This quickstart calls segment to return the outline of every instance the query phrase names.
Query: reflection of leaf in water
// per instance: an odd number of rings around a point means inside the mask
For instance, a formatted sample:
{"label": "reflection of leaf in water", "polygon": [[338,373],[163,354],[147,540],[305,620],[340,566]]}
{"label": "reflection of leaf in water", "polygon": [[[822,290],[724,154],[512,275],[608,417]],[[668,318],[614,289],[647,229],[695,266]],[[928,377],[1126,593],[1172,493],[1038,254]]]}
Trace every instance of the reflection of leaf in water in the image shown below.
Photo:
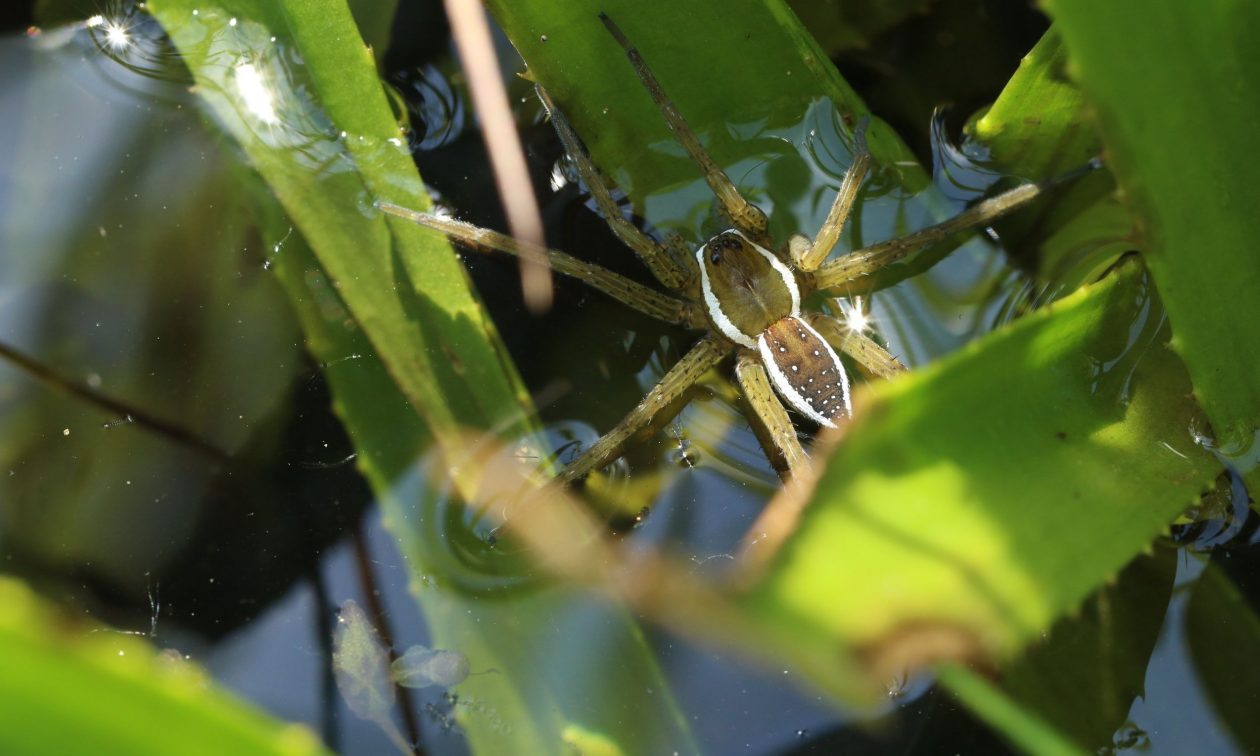
{"label": "reflection of leaf in water", "polygon": [[333,664],[337,686],[348,707],[361,718],[376,723],[402,753],[410,755],[415,751],[390,718],[395,699],[395,687],[390,677],[389,652],[379,637],[375,627],[354,600],[348,598],[341,606],[337,625],[334,631]]}
{"label": "reflection of leaf in water", "polygon": [[392,728],[390,712],[395,700],[394,688],[390,680],[388,655],[375,630],[360,607],[351,599],[342,604],[337,626],[334,632],[333,664],[338,688],[350,709],[361,718],[376,722],[387,729]]}
{"label": "reflection of leaf in water", "polygon": [[448,688],[463,682],[471,672],[467,656],[456,651],[432,649],[417,645],[408,648],[404,654],[393,662],[391,669],[392,678],[400,685],[411,688],[423,688],[436,685]]}

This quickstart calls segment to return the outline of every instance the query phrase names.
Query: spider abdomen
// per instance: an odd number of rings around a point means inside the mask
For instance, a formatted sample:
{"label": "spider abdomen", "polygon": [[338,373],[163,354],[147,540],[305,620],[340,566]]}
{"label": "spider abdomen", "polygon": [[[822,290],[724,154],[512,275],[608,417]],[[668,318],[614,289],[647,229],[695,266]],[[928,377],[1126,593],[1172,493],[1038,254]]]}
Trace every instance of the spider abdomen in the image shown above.
{"label": "spider abdomen", "polygon": [[787,316],[770,325],[758,337],[757,346],[761,359],[777,392],[795,409],[821,425],[836,428],[836,419],[851,415],[850,391],[847,376],[836,352],[809,324],[799,317]]}

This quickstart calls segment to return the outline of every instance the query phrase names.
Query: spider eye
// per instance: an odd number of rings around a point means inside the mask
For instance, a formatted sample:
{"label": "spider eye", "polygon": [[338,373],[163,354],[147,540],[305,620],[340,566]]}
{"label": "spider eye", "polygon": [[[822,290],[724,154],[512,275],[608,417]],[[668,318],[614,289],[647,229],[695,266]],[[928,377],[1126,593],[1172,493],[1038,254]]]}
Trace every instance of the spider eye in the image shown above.
{"label": "spider eye", "polygon": [[721,257],[721,253],[716,245],[711,245],[709,256],[710,262],[714,264],[719,264]]}

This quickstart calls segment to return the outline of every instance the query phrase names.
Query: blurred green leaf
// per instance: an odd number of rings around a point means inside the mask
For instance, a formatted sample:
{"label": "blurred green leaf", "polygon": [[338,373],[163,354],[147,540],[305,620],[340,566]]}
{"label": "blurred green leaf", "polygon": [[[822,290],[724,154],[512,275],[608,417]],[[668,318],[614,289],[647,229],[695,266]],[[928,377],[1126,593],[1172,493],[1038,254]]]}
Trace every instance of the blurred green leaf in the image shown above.
{"label": "blurred green leaf", "polygon": [[46,607],[27,587],[11,578],[0,578],[0,733],[0,751],[13,756],[90,752],[103,755],[138,756],[144,754],[326,754],[314,734],[302,727],[276,722],[212,686],[206,674],[171,651],[159,655],[144,641],[89,626]]}
{"label": "blurred green leaf", "polygon": [[[1248,157],[1254,152],[1255,124],[1260,121],[1260,100],[1254,96],[1260,70],[1260,5],[1244,0],[1218,0],[1194,5],[1168,0],[1097,3],[1082,0],[1049,0],[1046,4],[1067,46],[1072,72],[1090,100],[1106,145],[1107,159],[1139,223],[1136,234],[1173,326],[1173,348],[1185,359],[1196,394],[1211,421],[1218,445],[1236,455],[1253,449],[1260,420],[1260,357],[1255,325],[1260,319],[1260,258],[1253,251],[1260,234],[1260,165]],[[1259,482],[1254,471],[1248,471],[1253,485]]]}
{"label": "blurred green leaf", "polygon": [[797,627],[802,636],[861,648],[877,671],[898,659],[932,657],[934,648],[953,648],[948,654],[1004,659],[1030,643],[1120,569],[1197,496],[1219,471],[1219,463],[1186,434],[1194,411],[1180,363],[1160,340],[1162,317],[1140,267],[1130,264],[1101,282],[1029,316],[950,357],[897,380],[874,384],[855,403],[855,418],[828,463],[799,527],[751,598],[757,610]]}

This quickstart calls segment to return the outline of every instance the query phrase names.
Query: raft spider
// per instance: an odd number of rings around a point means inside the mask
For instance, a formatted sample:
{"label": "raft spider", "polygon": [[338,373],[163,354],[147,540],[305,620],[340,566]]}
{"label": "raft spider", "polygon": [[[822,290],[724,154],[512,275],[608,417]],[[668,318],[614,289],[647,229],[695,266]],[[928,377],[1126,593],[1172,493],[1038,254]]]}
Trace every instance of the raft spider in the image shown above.
{"label": "raft spider", "polygon": [[784,403],[819,426],[831,427],[851,414],[850,383],[836,350],[844,352],[875,376],[888,377],[906,369],[902,364],[874,341],[828,314],[802,310],[802,300],[815,291],[838,291],[904,257],[966,229],[987,224],[1038,197],[1051,183],[1025,185],[982,201],[942,223],[826,261],[840,235],[871,162],[860,123],[855,135],[858,148],[824,223],[812,240],[798,233],[776,250],[764,211],[747,201],[707,152],[636,49],[611,19],[601,12],[600,19],[628,57],[636,73],[673,134],[703,174],[732,227],[714,236],[693,252],[655,240],[624,218],[570,124],[541,86],[537,91],[576,170],[614,234],[637,254],[668,294],[558,251],[536,248],[500,233],[458,221],[381,202],[380,209],[442,233],[462,245],[515,255],[546,256],[555,271],[578,279],[635,310],[665,322],[702,332],[700,338],[628,414],[559,473],[562,484],[578,480],[618,459],[625,444],[641,429],[670,420],[664,413],[708,371],[734,352],[736,380],[764,433],[757,434],[771,460],[782,459],[790,476],[801,474],[810,464]]}

